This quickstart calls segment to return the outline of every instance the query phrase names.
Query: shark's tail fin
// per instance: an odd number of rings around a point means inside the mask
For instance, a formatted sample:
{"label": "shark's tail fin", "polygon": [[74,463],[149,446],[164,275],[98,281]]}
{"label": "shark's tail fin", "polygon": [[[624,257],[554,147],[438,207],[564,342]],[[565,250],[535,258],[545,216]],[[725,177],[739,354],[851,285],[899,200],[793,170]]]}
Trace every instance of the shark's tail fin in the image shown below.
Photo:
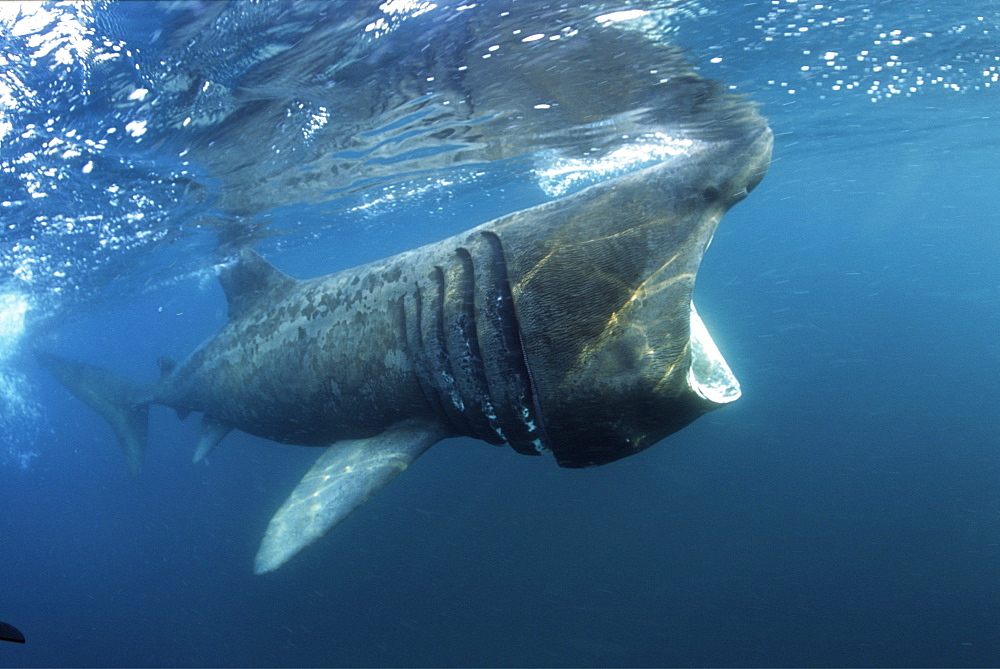
{"label": "shark's tail fin", "polygon": [[135,476],[141,471],[147,437],[149,393],[142,387],[111,371],[49,354],[39,354],[38,359],[68,390],[107,420],[116,434],[125,454],[130,475]]}

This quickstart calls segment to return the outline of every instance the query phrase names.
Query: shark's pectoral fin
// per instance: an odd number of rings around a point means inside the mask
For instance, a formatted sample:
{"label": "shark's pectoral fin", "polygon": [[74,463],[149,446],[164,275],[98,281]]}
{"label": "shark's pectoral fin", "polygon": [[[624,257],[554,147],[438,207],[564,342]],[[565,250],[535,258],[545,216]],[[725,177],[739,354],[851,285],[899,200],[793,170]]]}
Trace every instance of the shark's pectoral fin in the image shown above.
{"label": "shark's pectoral fin", "polygon": [[202,416],[201,427],[201,431],[197,447],[193,458],[193,462],[197,463],[204,459],[233,428],[229,425],[212,418],[206,414]]}
{"label": "shark's pectoral fin", "polygon": [[395,477],[431,446],[446,436],[447,432],[436,423],[406,421],[396,424],[375,437],[337,442],[328,448],[303,478],[270,522],[255,560],[255,574],[262,574],[275,570],[303,549],[320,538]]}

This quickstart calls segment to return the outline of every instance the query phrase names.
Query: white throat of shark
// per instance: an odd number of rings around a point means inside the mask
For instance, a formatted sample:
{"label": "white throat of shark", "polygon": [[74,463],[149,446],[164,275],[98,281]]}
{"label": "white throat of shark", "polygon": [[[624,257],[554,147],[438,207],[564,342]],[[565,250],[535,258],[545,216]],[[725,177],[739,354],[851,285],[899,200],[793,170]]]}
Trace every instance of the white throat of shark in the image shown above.
{"label": "white throat of shark", "polygon": [[691,361],[687,377],[688,384],[697,395],[715,404],[728,404],[740,398],[741,394],[740,384],[726,362],[699,315],[692,300],[690,310],[690,335]]}

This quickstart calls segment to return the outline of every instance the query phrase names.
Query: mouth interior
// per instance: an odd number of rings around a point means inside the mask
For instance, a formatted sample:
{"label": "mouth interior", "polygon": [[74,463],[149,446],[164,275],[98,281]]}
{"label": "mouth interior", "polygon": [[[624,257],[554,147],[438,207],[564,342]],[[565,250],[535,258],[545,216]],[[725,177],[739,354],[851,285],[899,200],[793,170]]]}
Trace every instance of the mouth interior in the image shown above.
{"label": "mouth interior", "polygon": [[687,377],[688,384],[697,395],[716,404],[726,404],[734,401],[741,396],[740,384],[730,369],[697,312],[692,301],[690,317],[690,340],[691,362]]}

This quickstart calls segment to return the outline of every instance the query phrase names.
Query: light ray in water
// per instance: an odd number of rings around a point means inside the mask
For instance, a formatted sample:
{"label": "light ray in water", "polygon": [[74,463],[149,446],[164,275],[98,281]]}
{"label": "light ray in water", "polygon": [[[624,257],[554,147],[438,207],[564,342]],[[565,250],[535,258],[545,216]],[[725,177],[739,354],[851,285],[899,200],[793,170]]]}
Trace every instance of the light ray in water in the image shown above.
{"label": "light ray in water", "polygon": [[30,309],[30,303],[24,295],[12,293],[0,293],[0,465],[14,464],[24,471],[30,466],[31,460],[39,456],[33,445],[39,429],[40,413],[32,396],[32,386],[25,374],[17,370],[15,364],[11,361],[25,332],[25,318]]}
{"label": "light ray in water", "polygon": [[25,326],[25,317],[29,309],[28,300],[22,295],[15,293],[0,293],[0,361],[6,359],[14,349],[24,332]]}

